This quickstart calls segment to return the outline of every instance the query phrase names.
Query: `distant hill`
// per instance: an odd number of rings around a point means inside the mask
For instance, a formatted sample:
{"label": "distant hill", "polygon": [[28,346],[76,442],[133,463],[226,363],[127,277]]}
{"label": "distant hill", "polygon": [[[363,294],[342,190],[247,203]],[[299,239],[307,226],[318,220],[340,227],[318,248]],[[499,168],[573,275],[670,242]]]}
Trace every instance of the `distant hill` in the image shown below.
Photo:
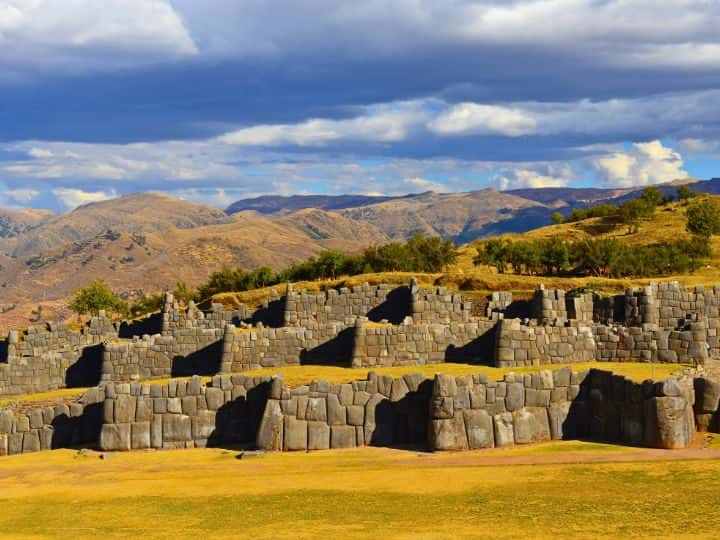
{"label": "distant hill", "polygon": [[18,257],[36,255],[60,248],[70,242],[81,242],[109,230],[116,230],[129,233],[139,233],[174,228],[187,228],[231,222],[233,219],[217,208],[192,203],[161,194],[144,193],[128,195],[113,199],[81,206],[70,212],[47,216],[28,227],[20,234],[0,240],[0,251]]}
{"label": "distant hill", "polygon": [[251,210],[264,214],[289,213],[305,209],[312,208],[323,210],[334,210],[352,207],[357,207],[393,199],[393,197],[387,197],[360,195],[342,195],[336,196],[314,195],[295,195],[291,196],[264,196],[236,201],[225,210],[227,214],[233,214],[244,211]]}

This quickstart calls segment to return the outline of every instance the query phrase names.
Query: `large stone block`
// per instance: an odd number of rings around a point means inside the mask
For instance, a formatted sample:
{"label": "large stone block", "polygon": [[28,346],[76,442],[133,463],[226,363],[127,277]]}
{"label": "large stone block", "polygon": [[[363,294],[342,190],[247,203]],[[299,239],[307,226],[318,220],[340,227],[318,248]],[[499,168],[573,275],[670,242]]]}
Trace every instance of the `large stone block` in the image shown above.
{"label": "large stone block", "polygon": [[40,451],[41,447],[40,445],[39,430],[34,429],[23,434],[22,453],[36,452]]}
{"label": "large stone block", "polygon": [[224,391],[220,388],[216,388],[210,387],[206,388],[205,397],[208,409],[215,411],[219,409],[224,403]]}
{"label": "large stone block", "polygon": [[463,413],[468,445],[469,449],[489,448],[494,446],[494,439],[493,418],[484,410],[477,410],[465,409]]}
{"label": "large stone block", "polygon": [[718,411],[718,407],[720,403],[720,380],[704,377],[694,379],[695,395],[695,407],[697,412],[702,413],[712,413]]}
{"label": "large stone block", "polygon": [[551,404],[548,409],[548,419],[550,430],[550,435],[553,440],[558,440],[566,438],[571,435],[565,431],[565,426],[567,422],[571,406],[570,402],[565,401]]}
{"label": "large stone block", "polygon": [[308,436],[307,421],[303,420],[298,420],[292,417],[284,417],[284,450],[289,451],[307,450],[308,446]]}
{"label": "large stone block", "polygon": [[671,449],[676,448],[685,448],[691,443],[694,433],[694,419],[689,404],[685,398],[670,396],[666,397],[655,397],[645,401],[645,432],[644,441],[646,445],[661,448]]}
{"label": "large stone block", "polygon": [[338,396],[334,394],[329,394],[327,397],[327,423],[330,425],[343,425],[347,424],[347,420],[346,407],[341,405]]}
{"label": "large stone block", "polygon": [[146,449],[151,447],[150,426],[150,421],[145,422],[136,422],[131,424],[131,449]]}
{"label": "large stone block", "polygon": [[163,433],[163,442],[183,442],[192,440],[191,423],[191,419],[189,416],[180,414],[168,414],[163,415],[162,425]]}
{"label": "large stone block", "polygon": [[365,407],[358,405],[348,405],[347,408],[347,424],[355,426],[362,426],[364,422],[364,417]]}
{"label": "large stone block", "polygon": [[459,450],[463,450],[468,448],[467,440],[463,418],[462,411],[458,411],[458,413],[455,417],[448,419],[433,419],[430,423],[430,431],[429,436],[430,448],[436,451]]}
{"label": "large stone block", "polygon": [[205,440],[210,439],[214,432],[216,427],[216,414],[214,411],[204,410],[200,410],[195,416],[191,417],[192,437],[195,440]]}
{"label": "large stone block", "polygon": [[[309,421],[308,424],[308,450],[325,450],[330,448],[330,427],[325,422]],[[353,429],[353,435],[354,433],[354,427]]]}
{"label": "large stone block", "polygon": [[107,451],[129,451],[131,448],[131,430],[129,422],[121,424],[104,424],[101,429],[100,438],[100,449]]}
{"label": "large stone block", "polygon": [[356,446],[356,431],[354,426],[348,426],[334,425],[330,427],[331,432],[330,437],[330,444],[331,448],[350,448]]}
{"label": "large stone block", "polygon": [[319,398],[309,398],[307,404],[307,408],[305,412],[305,420],[312,421],[321,421],[328,422],[326,399],[317,397]]}
{"label": "large stone block", "polygon": [[136,397],[126,394],[121,394],[117,396],[114,405],[114,419],[115,423],[129,423],[135,421],[136,407]]}
{"label": "large stone block", "polygon": [[524,407],[525,391],[524,385],[520,382],[514,382],[506,385],[506,390],[505,403],[507,411],[513,412]]}
{"label": "large stone block", "polygon": [[283,449],[284,429],[283,415],[280,404],[277,400],[268,400],[265,409],[257,434],[256,441],[256,445],[260,450],[275,451],[279,451]]}
{"label": "large stone block", "polygon": [[495,439],[495,445],[498,447],[512,446],[514,443],[514,438],[513,415],[507,412],[503,412],[494,416],[493,419]]}

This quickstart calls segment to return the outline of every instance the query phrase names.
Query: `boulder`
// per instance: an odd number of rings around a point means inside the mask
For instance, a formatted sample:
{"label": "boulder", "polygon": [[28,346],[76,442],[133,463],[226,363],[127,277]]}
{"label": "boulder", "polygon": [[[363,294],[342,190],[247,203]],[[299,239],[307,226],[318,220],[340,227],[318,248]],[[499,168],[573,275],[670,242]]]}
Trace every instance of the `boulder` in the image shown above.
{"label": "boulder", "polygon": [[307,450],[308,446],[307,433],[308,435],[307,421],[294,418],[289,416],[284,418],[284,450],[289,451]]}
{"label": "boulder", "polygon": [[514,438],[513,415],[507,412],[503,412],[494,416],[493,419],[494,426],[495,446],[499,447],[510,446],[514,445]]}
{"label": "boulder", "polygon": [[100,435],[100,449],[107,451],[129,451],[131,448],[131,433],[130,424],[126,423],[122,424],[103,424]]}
{"label": "boulder", "polygon": [[346,426],[334,425],[330,427],[331,432],[330,439],[330,444],[331,448],[350,448],[356,446],[356,431],[354,426]]}
{"label": "boulder", "polygon": [[183,442],[192,440],[191,423],[191,419],[189,416],[180,414],[164,414],[162,418],[163,442]]}

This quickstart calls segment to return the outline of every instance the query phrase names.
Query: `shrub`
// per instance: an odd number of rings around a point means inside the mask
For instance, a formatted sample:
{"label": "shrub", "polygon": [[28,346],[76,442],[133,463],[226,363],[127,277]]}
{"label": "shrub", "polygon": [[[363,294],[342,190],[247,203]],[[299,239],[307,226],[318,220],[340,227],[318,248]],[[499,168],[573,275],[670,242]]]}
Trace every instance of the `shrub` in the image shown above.
{"label": "shrub", "polygon": [[720,203],[715,199],[707,198],[690,205],[687,210],[687,230],[693,234],[707,238],[720,232]]}
{"label": "shrub", "polygon": [[103,310],[120,315],[127,313],[128,309],[127,304],[111,291],[104,281],[100,280],[96,280],[91,284],[76,291],[69,306],[70,309],[80,315],[86,314],[97,315]]}

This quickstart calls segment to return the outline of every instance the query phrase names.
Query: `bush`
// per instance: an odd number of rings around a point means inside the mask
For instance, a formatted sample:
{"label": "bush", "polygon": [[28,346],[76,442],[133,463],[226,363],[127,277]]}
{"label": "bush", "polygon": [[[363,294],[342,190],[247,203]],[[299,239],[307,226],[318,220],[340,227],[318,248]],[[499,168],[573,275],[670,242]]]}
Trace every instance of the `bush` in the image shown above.
{"label": "bush", "polygon": [[550,219],[553,224],[561,224],[565,221],[565,217],[559,212],[553,212],[555,213],[551,214]]}
{"label": "bush", "polygon": [[711,198],[707,198],[690,205],[687,210],[687,230],[693,234],[707,238],[715,234],[720,233],[720,203],[715,199]]}
{"label": "bush", "polygon": [[687,201],[699,195],[699,194],[686,185],[682,185],[677,188],[677,196],[680,201]]}
{"label": "bush", "polygon": [[89,285],[78,290],[74,294],[72,300],[68,308],[80,315],[89,314],[97,316],[101,310],[120,315],[126,314],[128,310],[127,304],[111,291],[104,281],[98,280]]}

